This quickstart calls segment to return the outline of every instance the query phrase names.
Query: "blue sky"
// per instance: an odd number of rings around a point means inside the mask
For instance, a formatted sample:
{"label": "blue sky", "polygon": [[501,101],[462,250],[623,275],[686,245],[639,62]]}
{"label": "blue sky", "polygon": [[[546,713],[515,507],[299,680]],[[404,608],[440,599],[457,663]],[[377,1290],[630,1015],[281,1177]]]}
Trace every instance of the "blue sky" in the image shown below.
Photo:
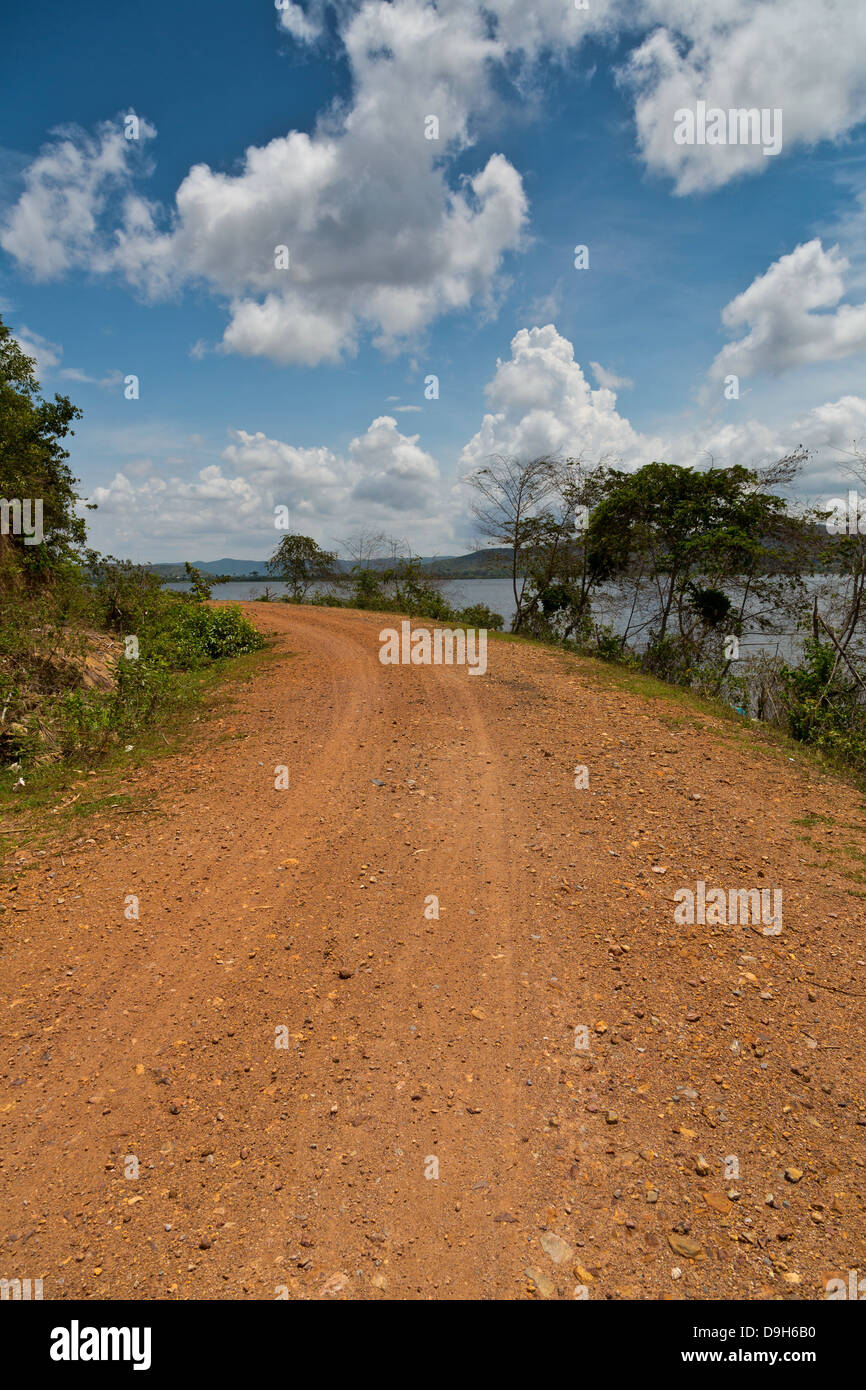
{"label": "blue sky", "polygon": [[[814,452],[801,489],[815,498],[844,492],[846,455],[866,437],[866,282],[862,249],[866,202],[866,21],[858,5],[812,0],[598,0],[582,13],[565,0],[453,0],[290,4],[153,0],[144,13],[92,0],[45,14],[22,9],[3,17],[0,177],[0,302],[4,319],[38,360],[45,391],[66,391],[84,411],[71,452],[84,492],[99,504],[87,523],[98,548],[143,560],[266,556],[274,546],[273,506],[287,503],[295,528],[331,547],[364,528],[395,534],[423,553],[459,553],[475,544],[464,477],[491,452],[607,458],[629,469],[651,460],[764,463],[802,442]],[[770,157],[757,145],[680,146],[673,141],[674,112],[697,104],[782,111],[783,149]],[[589,269],[574,269],[575,245],[589,246]],[[276,244],[289,246],[289,269],[272,264]],[[142,122],[137,141],[123,135],[130,112]],[[139,399],[124,398],[127,375],[139,377]],[[428,375],[438,376],[439,399],[424,398]],[[425,139],[427,116],[439,119],[439,140]],[[738,398],[725,398],[728,375],[738,377]]]}

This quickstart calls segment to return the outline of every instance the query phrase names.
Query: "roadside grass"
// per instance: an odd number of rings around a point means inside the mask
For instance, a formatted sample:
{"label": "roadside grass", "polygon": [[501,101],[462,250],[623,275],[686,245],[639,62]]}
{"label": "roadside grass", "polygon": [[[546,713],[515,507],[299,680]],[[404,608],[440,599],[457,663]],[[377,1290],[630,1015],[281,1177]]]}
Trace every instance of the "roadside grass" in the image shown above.
{"label": "roadside grass", "polygon": [[[50,764],[29,770],[25,787],[13,792],[11,785],[0,785],[0,859],[25,847],[29,850],[64,836],[83,822],[99,814],[121,817],[154,814],[153,794],[143,789],[128,790],[130,774],[184,749],[197,737],[202,727],[228,711],[233,703],[232,685],[253,680],[264,667],[291,654],[277,651],[271,639],[265,647],[252,653],[220,659],[204,669],[182,672],[178,688],[180,698],[159,719],[136,733],[131,751],[120,744],[109,750],[96,768],[76,767],[70,763]],[[222,733],[212,742],[223,743],[245,735],[236,733]]]}
{"label": "roadside grass", "polygon": [[[796,837],[817,855],[814,867],[822,872],[831,870],[852,883],[866,884],[866,824],[838,821],[831,815],[810,813],[803,817],[796,818],[791,822],[804,831]],[[811,830],[822,831],[825,836],[837,831],[854,831],[865,837],[862,847],[849,842],[835,843],[811,834]],[[847,887],[846,891],[851,897],[866,898],[866,892]]]}

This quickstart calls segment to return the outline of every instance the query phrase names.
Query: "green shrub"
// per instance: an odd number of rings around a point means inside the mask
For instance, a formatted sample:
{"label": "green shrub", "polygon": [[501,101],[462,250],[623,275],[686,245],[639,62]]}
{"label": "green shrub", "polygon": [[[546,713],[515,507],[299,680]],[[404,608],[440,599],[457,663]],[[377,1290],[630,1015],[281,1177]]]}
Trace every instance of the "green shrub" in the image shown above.
{"label": "green shrub", "polygon": [[219,659],[241,655],[258,650],[265,644],[262,636],[237,608],[215,609],[164,594],[167,604],[151,610],[137,632],[141,656],[145,661],[185,670],[197,669]]}
{"label": "green shrub", "polygon": [[781,672],[782,698],[790,735],[801,742],[815,746],[846,763],[854,770],[866,773],[866,706],[863,702],[863,692],[832,646],[810,639],[805,640],[803,663],[795,669],[784,665]]}
{"label": "green shrub", "polygon": [[454,616],[457,621],[468,626],[495,631],[501,631],[504,624],[504,619],[502,615],[491,610],[486,604],[477,603],[463,608],[457,611]]}

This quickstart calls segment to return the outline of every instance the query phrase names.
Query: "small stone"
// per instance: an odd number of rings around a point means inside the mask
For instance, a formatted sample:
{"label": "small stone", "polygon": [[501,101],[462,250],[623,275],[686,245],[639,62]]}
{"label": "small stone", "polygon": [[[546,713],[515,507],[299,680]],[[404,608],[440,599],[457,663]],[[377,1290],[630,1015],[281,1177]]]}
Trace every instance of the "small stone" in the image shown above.
{"label": "small stone", "polygon": [[784,1176],[788,1182],[795,1183],[799,1182],[803,1176],[803,1170],[792,1166],[793,1167],[786,1168]]}
{"label": "small stone", "polygon": [[688,1236],[673,1232],[668,1235],[668,1241],[674,1253],[692,1259],[703,1257],[705,1252],[699,1242]]}
{"label": "small stone", "polygon": [[542,1235],[540,1243],[546,1254],[557,1264],[561,1264],[571,1259],[574,1253],[572,1247],[562,1238],[554,1232],[546,1232]]}
{"label": "small stone", "polygon": [[320,1296],[331,1296],[339,1293],[343,1291],[349,1282],[348,1276],[344,1273],[338,1272],[328,1278],[320,1290]]}
{"label": "small stone", "polygon": [[699,1154],[695,1163],[695,1169],[696,1173],[702,1176],[708,1175],[710,1171],[710,1165],[704,1156]]}
{"label": "small stone", "polygon": [[539,1269],[532,1267],[527,1267],[524,1272],[526,1276],[540,1295],[545,1298],[549,1298],[555,1295],[556,1288],[552,1281]]}
{"label": "small stone", "polygon": [[659,1198],[659,1192],[654,1189],[647,1190],[645,1199],[647,1203],[654,1204],[658,1202]]}
{"label": "small stone", "polygon": [[731,1202],[724,1193],[706,1192],[703,1195],[706,1203],[711,1209],[721,1215],[727,1215],[731,1209]]}
{"label": "small stone", "polygon": [[608,1111],[605,1117],[606,1121],[609,1125],[616,1125],[619,1121],[619,1116],[613,1111]]}

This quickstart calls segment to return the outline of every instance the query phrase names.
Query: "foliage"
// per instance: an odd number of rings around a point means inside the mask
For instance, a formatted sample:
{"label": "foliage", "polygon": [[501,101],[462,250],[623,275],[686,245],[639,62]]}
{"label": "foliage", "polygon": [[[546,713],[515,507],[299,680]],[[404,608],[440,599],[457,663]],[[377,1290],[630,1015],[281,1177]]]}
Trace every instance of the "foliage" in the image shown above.
{"label": "foliage", "polygon": [[282,539],[267,564],[268,571],[288,585],[291,601],[301,602],[312,585],[332,579],[336,560],[336,555],[321,549],[312,537],[287,533]]}
{"label": "foliage", "polygon": [[[819,512],[790,508],[782,494],[809,457],[800,447],[759,472],[739,466],[698,469],[654,462],[628,474],[601,463],[589,468],[579,460],[496,458],[470,478],[479,498],[475,511],[483,537],[509,547],[516,609],[511,629],[629,666],[705,694],[723,698],[740,711],[773,723],[866,771],[863,616],[866,611],[866,538],[859,535],[827,540]],[[749,632],[791,646],[791,635],[811,622],[812,635],[800,665],[787,665],[776,657],[738,652],[737,641]],[[866,458],[859,455],[855,475],[866,484]]]}
{"label": "foliage", "polygon": [[804,662],[796,668],[785,666],[781,670],[782,695],[788,730],[795,739],[818,747],[862,773],[866,773],[866,705],[863,685],[840,659],[839,652],[832,644],[808,638],[804,645]]}
{"label": "foliage", "polygon": [[209,600],[215,584],[221,581],[193,566],[186,560],[184,564],[186,578],[190,585],[190,590],[183,595],[189,601],[201,603]]}
{"label": "foliage", "polygon": [[[34,524],[30,536],[18,534],[17,511],[10,508],[11,530],[0,538],[0,753],[13,777],[40,764],[74,759],[77,765],[98,759],[122,739],[170,717],[180,702],[194,698],[197,687],[195,673],[221,659],[255,651],[265,641],[237,609],[212,609],[206,603],[215,580],[186,564],[190,592],[181,596],[163,590],[159,579],[143,567],[86,548],[86,525],[78,510],[81,501],[63,444],[80,412],[65,395],[43,400],[34,372],[36,363],[23,352],[0,320],[0,489],[6,503],[31,502],[30,522],[37,520],[41,503],[42,537]],[[127,657],[121,638],[136,637],[139,659]]]}
{"label": "foliage", "polygon": [[0,589],[16,589],[51,583],[74,556],[76,547],[85,541],[85,523],[75,509],[80,496],[67,461],[69,454],[61,443],[71,432],[72,422],[82,414],[65,396],[55,395],[53,402],[42,399],[34,372],[35,360],[25,355],[0,319],[0,495],[5,499],[28,499],[33,504],[41,501],[43,538],[38,544],[27,544],[23,535],[8,534],[0,537]]}

